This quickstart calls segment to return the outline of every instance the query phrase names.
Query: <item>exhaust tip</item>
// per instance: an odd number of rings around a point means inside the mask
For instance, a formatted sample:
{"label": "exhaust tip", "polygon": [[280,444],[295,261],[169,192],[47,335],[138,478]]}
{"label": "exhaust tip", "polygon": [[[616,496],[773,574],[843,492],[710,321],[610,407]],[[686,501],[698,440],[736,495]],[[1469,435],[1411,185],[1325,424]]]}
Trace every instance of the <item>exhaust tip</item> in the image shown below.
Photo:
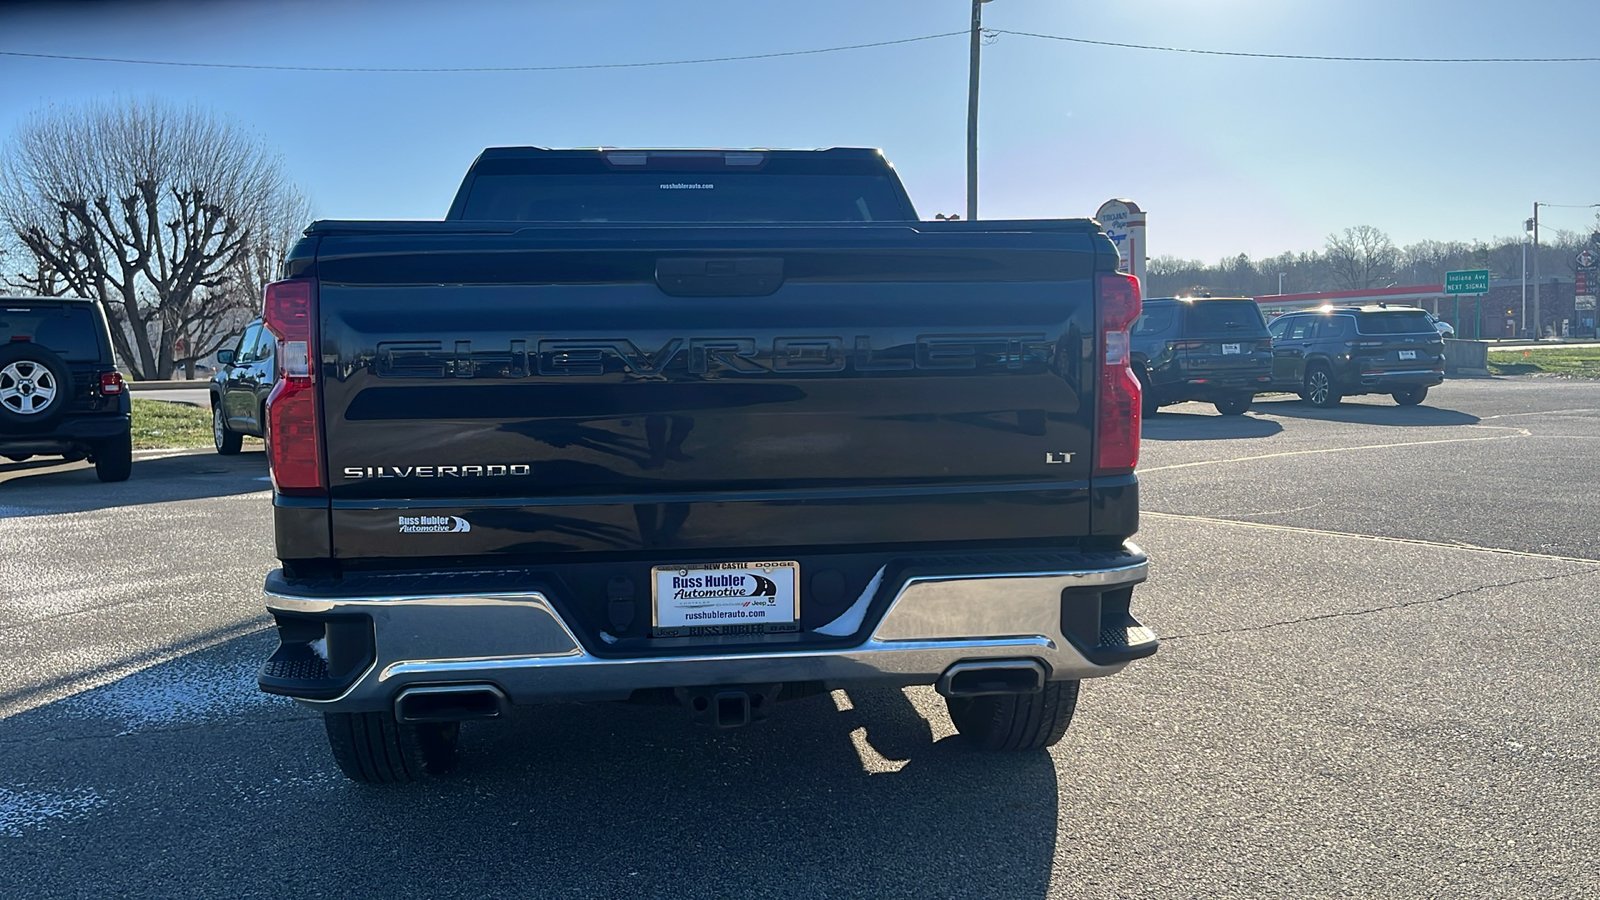
{"label": "exhaust tip", "polygon": [[440,685],[408,688],[398,695],[395,704],[395,719],[403,723],[454,721],[499,717],[508,704],[507,696],[497,687],[492,685]]}
{"label": "exhaust tip", "polygon": [[956,663],[943,673],[936,684],[938,692],[947,697],[968,697],[992,695],[1036,693],[1042,690],[1046,679],[1044,664],[1036,660],[999,660]]}

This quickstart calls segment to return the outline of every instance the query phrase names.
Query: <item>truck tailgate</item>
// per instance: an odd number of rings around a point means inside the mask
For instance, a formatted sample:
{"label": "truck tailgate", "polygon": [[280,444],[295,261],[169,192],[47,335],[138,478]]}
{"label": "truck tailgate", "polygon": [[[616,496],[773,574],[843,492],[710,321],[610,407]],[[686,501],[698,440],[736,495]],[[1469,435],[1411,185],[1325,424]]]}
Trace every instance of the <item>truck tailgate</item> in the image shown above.
{"label": "truck tailgate", "polygon": [[335,557],[536,556],[571,551],[651,552],[665,559],[694,547],[766,549],[882,544],[885,535],[920,545],[1087,535],[1093,418],[1096,236],[1088,231],[960,231],[887,226],[509,228],[498,232],[421,224],[405,227],[322,226],[312,275],[318,280],[321,392]]}

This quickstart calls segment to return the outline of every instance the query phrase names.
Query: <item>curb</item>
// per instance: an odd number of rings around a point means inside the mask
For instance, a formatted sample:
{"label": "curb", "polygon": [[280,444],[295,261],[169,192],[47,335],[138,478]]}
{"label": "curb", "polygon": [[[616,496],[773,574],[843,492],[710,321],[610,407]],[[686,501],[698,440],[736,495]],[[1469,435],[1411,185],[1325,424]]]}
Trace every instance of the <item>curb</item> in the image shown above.
{"label": "curb", "polygon": [[209,379],[197,380],[138,381],[127,381],[126,386],[131,392],[173,390],[203,390],[208,388],[211,383]]}

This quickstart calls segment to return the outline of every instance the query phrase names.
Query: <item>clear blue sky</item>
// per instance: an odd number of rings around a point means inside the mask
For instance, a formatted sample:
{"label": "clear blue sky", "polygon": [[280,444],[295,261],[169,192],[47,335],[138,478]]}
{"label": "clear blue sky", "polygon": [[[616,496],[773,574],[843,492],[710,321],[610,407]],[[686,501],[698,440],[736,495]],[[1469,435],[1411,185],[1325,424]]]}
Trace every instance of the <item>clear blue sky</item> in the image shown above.
{"label": "clear blue sky", "polygon": [[[1518,233],[1532,202],[1600,203],[1600,114],[1593,108],[1600,64],[1434,65],[1249,60],[1085,46],[1006,35],[984,50],[981,158],[983,218],[1090,216],[1109,197],[1131,197],[1150,212],[1150,252],[1206,259],[1319,248],[1327,232],[1350,225],[1375,224],[1402,244],[1425,238],[1470,240]],[[794,58],[646,69],[522,74],[339,74],[179,69],[0,57],[0,136],[39,108],[119,95],[201,102],[263,133],[325,218],[436,218],[443,215],[465,165],[485,146],[876,146],[895,162],[923,216],[964,210],[966,39],[950,39]],[[288,65],[397,66],[547,65],[647,61],[797,50],[962,30],[970,19],[967,0],[808,0],[802,3],[648,0],[395,2],[282,0],[274,3],[106,3],[0,7],[0,50]],[[1240,51],[1373,56],[1600,56],[1600,4],[1592,0],[995,0],[984,8],[986,26],[1105,40]],[[1588,230],[1591,210],[1551,210],[1548,226]]]}

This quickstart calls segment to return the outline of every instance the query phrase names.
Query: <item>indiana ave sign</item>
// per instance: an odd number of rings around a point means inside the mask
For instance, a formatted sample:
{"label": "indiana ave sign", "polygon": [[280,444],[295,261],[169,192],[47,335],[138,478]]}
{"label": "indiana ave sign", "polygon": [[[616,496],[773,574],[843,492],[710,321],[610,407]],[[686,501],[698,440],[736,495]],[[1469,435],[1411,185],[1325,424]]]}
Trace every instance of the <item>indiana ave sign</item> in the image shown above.
{"label": "indiana ave sign", "polygon": [[1485,269],[1446,272],[1444,285],[1446,295],[1465,294],[1478,294],[1487,293],[1489,289],[1489,270]]}

